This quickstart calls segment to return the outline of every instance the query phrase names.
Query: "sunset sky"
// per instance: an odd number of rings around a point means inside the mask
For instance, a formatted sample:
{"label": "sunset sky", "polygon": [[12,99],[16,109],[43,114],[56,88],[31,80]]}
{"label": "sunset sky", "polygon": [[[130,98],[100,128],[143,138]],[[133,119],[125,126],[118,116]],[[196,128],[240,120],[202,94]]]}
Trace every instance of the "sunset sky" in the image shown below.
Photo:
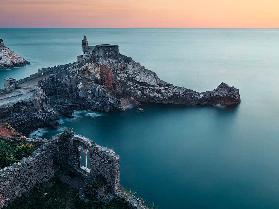
{"label": "sunset sky", "polygon": [[257,28],[261,27],[268,28],[279,28],[279,0],[0,0],[0,27],[98,27],[115,27],[119,28],[140,27],[180,27],[203,28]]}

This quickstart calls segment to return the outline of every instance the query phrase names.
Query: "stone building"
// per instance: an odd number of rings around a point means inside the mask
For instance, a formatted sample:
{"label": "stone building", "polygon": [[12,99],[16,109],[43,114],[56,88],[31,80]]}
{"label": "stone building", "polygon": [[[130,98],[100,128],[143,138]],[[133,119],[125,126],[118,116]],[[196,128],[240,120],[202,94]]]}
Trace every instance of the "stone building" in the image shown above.
{"label": "stone building", "polygon": [[87,51],[88,53],[89,48],[89,44],[86,36],[85,35],[82,41],[82,48],[84,55]]}
{"label": "stone building", "polygon": [[86,36],[85,35],[82,41],[82,47],[83,55],[78,56],[77,59],[78,62],[86,61],[95,56],[100,57],[117,57],[115,56],[119,55],[119,45],[103,44],[92,46],[90,46]]}

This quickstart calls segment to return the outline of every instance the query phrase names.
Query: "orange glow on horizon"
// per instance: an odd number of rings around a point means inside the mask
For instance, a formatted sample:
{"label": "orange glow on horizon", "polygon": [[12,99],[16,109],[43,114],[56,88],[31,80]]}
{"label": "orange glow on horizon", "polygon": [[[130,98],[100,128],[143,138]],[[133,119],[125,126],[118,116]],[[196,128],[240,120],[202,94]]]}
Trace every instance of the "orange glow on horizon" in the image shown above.
{"label": "orange glow on horizon", "polygon": [[0,27],[115,27],[119,28],[142,27],[167,27],[178,28],[182,27],[199,28],[279,28],[279,1],[275,0],[177,0],[100,0],[60,0],[56,2],[56,0],[1,0],[0,11]]}

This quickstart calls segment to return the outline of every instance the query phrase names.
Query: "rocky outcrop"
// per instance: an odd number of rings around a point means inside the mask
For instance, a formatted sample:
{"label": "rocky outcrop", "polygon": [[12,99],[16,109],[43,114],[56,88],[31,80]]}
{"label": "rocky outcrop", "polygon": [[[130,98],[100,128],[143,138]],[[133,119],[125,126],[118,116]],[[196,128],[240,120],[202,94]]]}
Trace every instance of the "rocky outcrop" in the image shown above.
{"label": "rocky outcrop", "polygon": [[31,89],[17,89],[8,94],[4,94],[0,96],[0,123],[5,124],[3,123],[11,124],[13,128],[22,133],[27,134],[34,130],[41,127],[52,126],[56,125],[56,120],[58,120],[59,116],[47,103],[47,99],[42,89],[38,88],[33,88]]}
{"label": "rocky outcrop", "polygon": [[17,138],[21,139],[25,138],[22,134],[18,133],[15,129],[8,124],[7,123],[5,124],[0,124],[0,138],[4,139]]}
{"label": "rocky outcrop", "polygon": [[221,83],[216,89],[212,91],[208,91],[200,94],[199,103],[199,104],[204,105],[214,105],[218,106],[218,105],[227,107],[230,106],[234,106],[239,104],[241,100],[240,101],[240,97],[239,90],[224,83]]}
{"label": "rocky outcrop", "polygon": [[16,67],[20,67],[25,65],[30,64],[28,61],[21,57],[10,49],[4,45],[3,41],[4,40],[0,39],[0,69],[11,68]]}
{"label": "rocky outcrop", "polygon": [[102,53],[95,53],[96,49],[95,47],[89,59],[87,54],[86,58],[82,64],[77,67],[73,64],[71,69],[65,73],[59,73],[50,76],[38,83],[50,100],[53,106],[57,106],[55,109],[63,110],[65,106],[71,106],[75,108],[105,111],[124,110],[144,104],[166,104],[185,105],[190,106],[199,105],[203,106],[208,105],[213,106],[217,105],[226,106],[237,106],[240,102],[240,97],[239,90],[222,82],[214,91],[198,92],[182,87],[178,87],[161,80],[155,73],[142,66],[130,58],[115,52],[98,55]]}
{"label": "rocky outcrop", "polygon": [[71,115],[74,110],[89,110],[110,112],[111,111],[121,111],[140,106],[142,104],[169,104],[191,106],[236,106],[241,102],[240,97],[239,90],[224,83],[222,83],[215,89],[211,91],[199,92],[186,88],[173,85],[162,80],[153,72],[136,62],[131,58],[123,55],[119,53],[118,46],[104,45],[100,45],[92,47],[88,46],[85,54],[78,57],[78,62],[44,69],[26,79],[16,81],[12,79],[8,79],[5,85],[6,89],[0,92],[0,122],[6,122],[22,132],[27,133],[36,128],[52,125],[55,120],[61,115]]}

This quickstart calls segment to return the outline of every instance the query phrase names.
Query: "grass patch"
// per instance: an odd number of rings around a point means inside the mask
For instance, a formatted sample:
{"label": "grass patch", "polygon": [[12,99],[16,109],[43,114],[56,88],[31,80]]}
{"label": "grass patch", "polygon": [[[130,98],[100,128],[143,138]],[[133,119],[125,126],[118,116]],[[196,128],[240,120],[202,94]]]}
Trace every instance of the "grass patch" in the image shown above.
{"label": "grass patch", "polygon": [[36,148],[35,145],[27,142],[12,142],[1,139],[0,140],[0,169],[1,169],[8,166],[14,164],[12,163],[19,162],[23,157],[27,157],[31,155],[35,149]]}

